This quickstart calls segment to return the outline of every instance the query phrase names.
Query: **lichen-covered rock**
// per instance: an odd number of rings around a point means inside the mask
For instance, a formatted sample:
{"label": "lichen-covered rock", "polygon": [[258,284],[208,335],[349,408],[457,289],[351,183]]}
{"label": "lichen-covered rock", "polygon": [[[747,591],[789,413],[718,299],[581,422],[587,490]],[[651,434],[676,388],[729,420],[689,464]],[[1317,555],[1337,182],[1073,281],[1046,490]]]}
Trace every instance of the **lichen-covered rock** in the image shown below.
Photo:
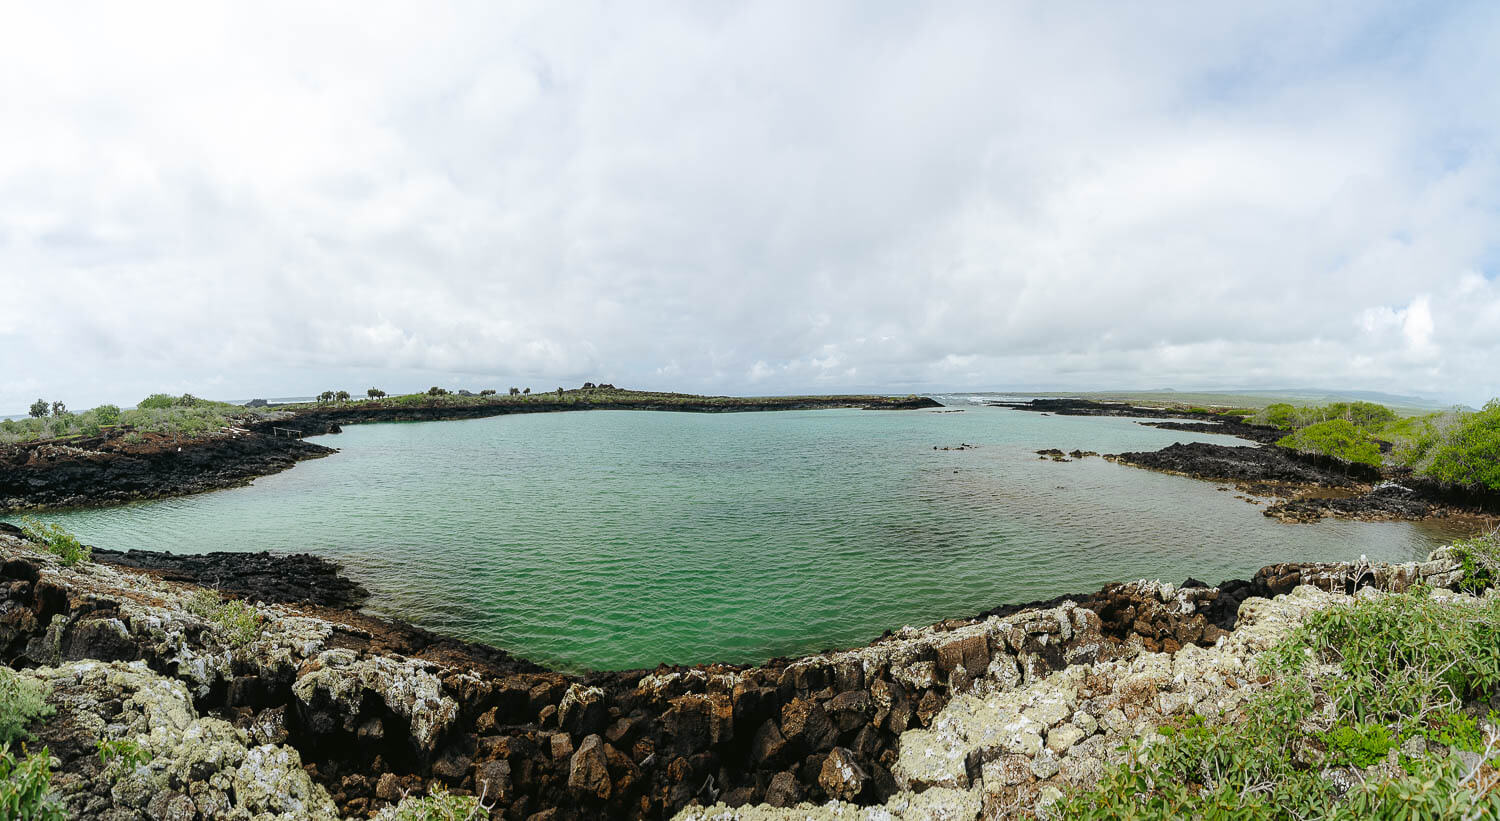
{"label": "lichen-covered rock", "polygon": [[[98,815],[107,810],[156,817],[203,817],[249,819],[321,819],[338,817],[328,792],[308,778],[296,749],[274,744],[255,745],[247,733],[221,719],[199,716],[185,684],[153,673],[143,662],[74,661],[55,668],[40,668],[24,673],[47,683],[56,713],[43,730],[43,741],[52,741],[57,749],[78,752],[81,760],[54,779],[54,788],[76,815]],[[104,765],[92,749],[100,741],[108,741],[122,751]],[[95,786],[109,784],[105,803]]]}
{"label": "lichen-covered rock", "polygon": [[843,801],[853,801],[863,790],[868,776],[856,757],[850,750],[836,746],[825,759],[819,775],[819,784],[830,797]]}
{"label": "lichen-covered rock", "polygon": [[442,682],[428,663],[387,656],[362,656],[351,650],[341,648],[324,651],[313,658],[307,671],[298,677],[292,688],[293,695],[304,705],[313,711],[333,709],[347,732],[356,732],[366,696],[375,696],[390,711],[410,723],[410,743],[418,753],[431,754],[439,736],[451,726],[458,713],[457,704],[444,693]]}

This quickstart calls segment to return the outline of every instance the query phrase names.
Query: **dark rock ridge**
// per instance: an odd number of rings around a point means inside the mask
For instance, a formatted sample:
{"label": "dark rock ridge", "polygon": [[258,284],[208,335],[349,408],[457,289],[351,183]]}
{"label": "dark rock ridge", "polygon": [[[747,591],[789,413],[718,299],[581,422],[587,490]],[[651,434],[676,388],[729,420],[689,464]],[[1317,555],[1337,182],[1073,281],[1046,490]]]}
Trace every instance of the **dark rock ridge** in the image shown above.
{"label": "dark rock ridge", "polygon": [[343,575],[339,563],[309,554],[282,555],[269,553],[221,552],[193,555],[137,550],[121,551],[93,548],[92,560],[119,566],[146,570],[165,580],[192,583],[251,600],[272,603],[306,604],[336,608],[357,608],[370,596],[363,586]]}
{"label": "dark rock ridge", "polygon": [[1259,496],[1287,497],[1265,507],[1263,514],[1290,523],[1312,522],[1328,516],[1365,521],[1409,520],[1460,515],[1480,516],[1500,511],[1500,499],[1494,494],[1456,489],[1410,475],[1410,471],[1390,471],[1397,479],[1386,480],[1386,472],[1376,468],[1274,446],[1228,446],[1205,443],[1177,443],[1155,452],[1129,452],[1105,457],[1124,464],[1212,481],[1234,483],[1241,491]]}
{"label": "dark rock ridge", "polygon": [[268,420],[252,424],[251,429],[268,431],[273,427],[296,430],[305,435],[336,433],[341,425],[383,422],[464,420],[515,414],[603,410],[629,410],[700,413],[760,412],[846,408],[870,410],[906,410],[944,407],[929,397],[804,397],[726,403],[683,401],[644,401],[595,399],[585,402],[552,402],[541,398],[526,401],[452,405],[402,405],[378,403],[355,403],[300,409],[290,419]]}
{"label": "dark rock ridge", "polygon": [[[749,667],[716,665],[569,676],[551,672],[492,648],[444,639],[409,626],[325,607],[282,610],[262,630],[269,640],[236,649],[217,640],[211,626],[181,615],[165,582],[92,566],[69,571],[0,533],[0,651],[11,666],[57,665],[69,660],[140,661],[163,676],[190,684],[196,709],[229,720],[258,738],[280,739],[298,750],[305,769],[345,815],[364,816],[435,785],[487,796],[498,819],[665,817],[691,804],[787,804],[803,800],[878,803],[901,788],[894,773],[901,733],[928,726],[953,695],[979,687],[1030,684],[1063,667],[1131,654],[1141,647],[1170,652],[1188,644],[1210,645],[1234,623],[1241,600],[1284,592],[1303,582],[1330,589],[1399,584],[1386,569],[1326,564],[1287,564],[1265,568],[1252,579],[1209,587],[1189,579],[1180,587],[1147,581],[1110,585],[1093,594],[999,608],[976,617],[890,633],[866,647]],[[62,714],[33,730],[63,763],[60,772],[91,772],[96,740]],[[99,790],[69,793],[70,808],[102,812],[116,798]],[[231,554],[257,568],[256,554]]]}
{"label": "dark rock ridge", "polygon": [[1263,515],[1290,522],[1313,522],[1330,515],[1357,520],[1421,519],[1433,513],[1434,504],[1418,491],[1395,484],[1384,484],[1376,487],[1368,493],[1349,497],[1305,497],[1282,501],[1267,507]]}
{"label": "dark rock ridge", "polygon": [[139,441],[131,442],[127,436],[71,440],[65,445],[47,442],[0,448],[0,514],[19,510],[110,505],[151,498],[190,494],[246,484],[254,478],[287,469],[299,461],[336,453],[334,449],[300,440],[241,430],[234,430],[203,438],[189,438],[156,434],[139,434]]}
{"label": "dark rock ridge", "polygon": [[1293,452],[1284,448],[1249,446],[1230,446],[1198,442],[1194,443],[1176,443],[1160,450],[1149,452],[1128,452],[1110,456],[1114,460],[1124,464],[1214,481],[1239,482],[1275,482],[1324,487],[1352,487],[1355,483],[1354,472],[1361,478],[1368,478],[1364,470],[1343,471],[1320,466],[1316,462],[1295,458]]}
{"label": "dark rock ridge", "polygon": [[1266,444],[1274,443],[1286,435],[1285,431],[1272,427],[1245,423],[1238,414],[1205,414],[1170,408],[1145,408],[1122,403],[1063,398],[1052,399],[1034,399],[1027,402],[988,402],[990,406],[1071,416],[1101,416],[1134,418],[1149,417],[1189,420],[1185,421],[1141,421],[1140,424],[1159,428],[1192,432],[1230,435]]}
{"label": "dark rock ridge", "polygon": [[1286,435],[1286,431],[1271,427],[1247,424],[1237,419],[1222,417],[1223,421],[1205,422],[1139,421],[1141,425],[1176,431],[1229,435],[1264,444],[1274,444]]}

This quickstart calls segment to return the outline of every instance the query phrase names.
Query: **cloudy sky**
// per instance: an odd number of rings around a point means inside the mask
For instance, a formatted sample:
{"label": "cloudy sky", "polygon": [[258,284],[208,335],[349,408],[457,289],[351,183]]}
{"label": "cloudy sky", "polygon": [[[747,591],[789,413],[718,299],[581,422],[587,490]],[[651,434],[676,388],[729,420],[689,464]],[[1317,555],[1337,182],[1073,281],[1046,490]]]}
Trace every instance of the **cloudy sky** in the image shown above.
{"label": "cloudy sky", "polygon": [[164,390],[227,398],[310,394],[327,388],[570,387],[586,379],[647,388],[754,394],[858,390],[1317,387],[1394,391],[1478,404],[1500,390],[1500,3],[1339,3],[590,3],[3,3],[0,26],[0,413],[21,410],[39,395],[83,407]]}

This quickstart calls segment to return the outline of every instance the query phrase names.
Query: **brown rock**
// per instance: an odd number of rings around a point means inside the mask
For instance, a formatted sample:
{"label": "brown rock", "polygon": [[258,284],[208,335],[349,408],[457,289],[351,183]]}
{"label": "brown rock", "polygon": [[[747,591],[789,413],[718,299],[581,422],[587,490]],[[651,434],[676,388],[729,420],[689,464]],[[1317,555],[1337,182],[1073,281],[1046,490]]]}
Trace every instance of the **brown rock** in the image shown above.
{"label": "brown rock", "polygon": [[450,753],[438,759],[432,766],[432,774],[449,782],[458,782],[467,774],[472,765],[472,760],[465,756],[454,753]]}
{"label": "brown rock", "polygon": [[388,772],[381,776],[378,781],[375,790],[376,797],[382,800],[395,802],[400,800],[402,793],[401,779],[393,773]]}
{"label": "brown rock", "polygon": [[786,746],[786,741],[775,722],[767,719],[757,731],[752,741],[751,750],[752,760],[761,765],[779,758]]}
{"label": "brown rock", "polygon": [[755,791],[753,787],[743,786],[732,790],[725,794],[722,799],[723,803],[730,807],[738,807],[750,805],[755,802]]}
{"label": "brown rock", "polygon": [[811,750],[821,751],[831,749],[835,742],[837,731],[823,708],[817,703],[803,699],[795,699],[782,707],[780,725],[782,734],[788,742],[801,745]]}
{"label": "brown rock", "polygon": [[558,733],[551,736],[549,742],[549,750],[554,760],[561,760],[567,758],[573,754],[574,748],[571,737],[565,733]]}
{"label": "brown rock", "polygon": [[989,664],[989,650],[987,637],[983,634],[975,634],[959,637],[950,637],[933,646],[937,656],[939,670],[948,673],[960,667],[964,667],[971,678],[983,675]]}
{"label": "brown rock", "polygon": [[605,732],[605,738],[611,744],[618,746],[629,737],[635,728],[637,720],[629,717],[622,717],[615,721]]}
{"label": "brown rock", "polygon": [[497,802],[508,803],[514,796],[513,786],[511,778],[511,765],[505,760],[494,760],[481,763],[475,770],[475,792],[484,796],[485,803]]}
{"label": "brown rock", "polygon": [[923,727],[928,726],[933,718],[941,711],[943,705],[942,700],[934,690],[927,690],[918,702],[916,710],[918,719]]}
{"label": "brown rock", "polygon": [[576,792],[603,800],[610,796],[612,786],[602,739],[597,734],[591,734],[582,741],[573,755],[569,766],[568,787]]}
{"label": "brown rock", "polygon": [[775,807],[785,808],[794,806],[802,800],[802,789],[791,772],[779,772],[772,779],[766,790],[765,803]]}
{"label": "brown rock", "polygon": [[829,796],[844,801],[853,801],[863,790],[868,776],[851,751],[841,747],[834,747],[823,762],[818,782]]}
{"label": "brown rock", "polygon": [[580,684],[572,684],[563,697],[558,707],[558,726],[572,735],[581,736],[598,733],[604,729],[608,716],[607,707],[602,690]]}
{"label": "brown rock", "polygon": [[873,702],[869,692],[862,690],[852,690],[840,694],[829,700],[824,706],[841,732],[848,732],[868,723],[873,712]]}
{"label": "brown rock", "polygon": [[493,733],[497,726],[497,722],[498,708],[492,708],[479,716],[476,721],[475,728],[477,732],[483,735]]}

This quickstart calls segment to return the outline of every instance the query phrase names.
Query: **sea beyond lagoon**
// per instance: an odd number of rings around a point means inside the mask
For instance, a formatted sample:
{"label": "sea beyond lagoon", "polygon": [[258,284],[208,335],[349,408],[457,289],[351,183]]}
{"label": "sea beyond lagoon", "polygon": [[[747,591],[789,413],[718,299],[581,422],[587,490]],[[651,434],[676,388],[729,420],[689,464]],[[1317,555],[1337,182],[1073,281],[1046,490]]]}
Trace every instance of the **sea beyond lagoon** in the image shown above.
{"label": "sea beyond lagoon", "polygon": [[951,412],[831,410],[704,414],[622,411],[512,415],[460,421],[366,424],[313,440],[342,451],[230,490],[110,508],[48,514],[92,544],[115,549],[310,552],[337,560],[372,592],[369,611],[494,646],[566,672],[720,662],[747,663],[866,643],[887,630],[975,614],[997,606],[1096,590],[1107,582],[1138,578],[1219,580],[1248,577],[1265,564],[1288,561],[1411,561],[1464,532],[1437,522],[1277,522],[1226,485],[1118,465],[1095,457],[1059,463],[1036,456],[1043,447],[1108,453],[1158,449],[1178,441],[1248,444],[1227,436],[1155,429],[1124,418],[1056,416],[984,406],[983,397],[937,396]]}

